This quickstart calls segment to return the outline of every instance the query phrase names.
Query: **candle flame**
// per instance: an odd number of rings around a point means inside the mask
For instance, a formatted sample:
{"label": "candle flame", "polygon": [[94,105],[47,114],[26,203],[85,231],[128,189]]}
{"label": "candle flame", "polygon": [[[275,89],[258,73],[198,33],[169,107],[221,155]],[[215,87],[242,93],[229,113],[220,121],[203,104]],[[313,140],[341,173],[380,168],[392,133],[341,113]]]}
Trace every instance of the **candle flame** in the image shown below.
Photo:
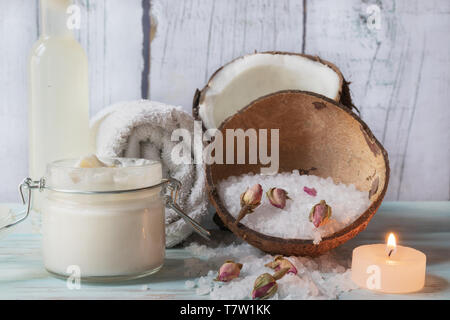
{"label": "candle flame", "polygon": [[390,233],[388,237],[386,248],[386,252],[389,258],[391,258],[391,255],[396,252],[396,239],[394,234],[392,233]]}
{"label": "candle flame", "polygon": [[394,234],[392,233],[390,233],[388,237],[387,244],[387,246],[393,249],[397,248],[396,247],[396,239]]}

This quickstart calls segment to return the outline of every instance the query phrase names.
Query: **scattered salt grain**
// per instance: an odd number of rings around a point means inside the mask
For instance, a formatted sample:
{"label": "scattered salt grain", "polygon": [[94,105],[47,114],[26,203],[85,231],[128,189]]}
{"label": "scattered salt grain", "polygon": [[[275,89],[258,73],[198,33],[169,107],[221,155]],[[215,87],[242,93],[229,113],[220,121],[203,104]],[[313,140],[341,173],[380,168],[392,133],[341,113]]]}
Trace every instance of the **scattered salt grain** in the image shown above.
{"label": "scattered salt grain", "polygon": [[[290,173],[282,173],[270,176],[247,174],[236,177],[230,177],[218,184],[219,195],[228,211],[236,218],[240,210],[240,194],[250,186],[259,183],[266,192],[272,187],[284,188],[290,197],[284,209],[278,209],[271,206],[267,198],[263,198],[260,206],[255,209],[253,213],[244,217],[240,222],[251,229],[267,235],[285,238],[307,239],[312,240],[316,244],[320,243],[321,239],[342,229],[354,222],[370,205],[368,192],[358,191],[354,185],[335,184],[331,178],[322,178],[310,175],[300,175],[297,169]],[[328,223],[316,229],[309,219],[309,213],[312,207],[321,200],[325,200],[332,209],[332,217]],[[317,195],[314,197],[304,191],[305,187],[309,190],[315,190]]]}
{"label": "scattered salt grain", "polygon": [[196,294],[202,296],[200,295],[205,295],[209,294],[211,290],[210,287],[207,287],[203,286],[196,289]]}
{"label": "scattered salt grain", "polygon": [[210,293],[214,284],[214,280],[213,273],[215,273],[211,270],[212,271],[209,271],[207,276],[198,278],[196,293],[198,295],[205,295]]}
{"label": "scattered salt grain", "polygon": [[185,283],[185,288],[190,289],[194,288],[196,285],[194,281],[188,280]]}
{"label": "scattered salt grain", "polygon": [[[196,295],[208,295],[212,299],[251,299],[251,293],[256,277],[265,272],[273,274],[273,270],[263,265],[273,260],[275,256],[266,254],[246,243],[221,246],[214,248],[194,243],[187,246],[186,250],[205,260],[212,269],[204,276],[197,279]],[[278,292],[270,299],[336,299],[341,294],[356,288],[351,279],[351,273],[348,267],[348,260],[334,253],[327,253],[316,258],[302,257],[287,257],[298,270],[298,275],[288,274],[278,281]],[[225,283],[214,281],[219,267],[227,258],[243,264],[239,277]],[[188,281],[190,286],[192,281]]]}

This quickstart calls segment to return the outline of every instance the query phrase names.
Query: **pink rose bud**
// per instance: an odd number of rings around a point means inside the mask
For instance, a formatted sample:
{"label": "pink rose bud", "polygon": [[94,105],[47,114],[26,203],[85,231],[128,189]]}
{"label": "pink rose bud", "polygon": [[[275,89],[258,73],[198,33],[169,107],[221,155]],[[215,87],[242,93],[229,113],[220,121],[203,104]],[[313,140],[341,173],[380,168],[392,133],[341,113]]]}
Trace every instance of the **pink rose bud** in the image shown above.
{"label": "pink rose bud", "polygon": [[326,204],[325,200],[321,200],[318,204],[314,205],[310,212],[309,220],[313,223],[316,228],[327,223],[331,217],[332,213],[332,211],[331,207]]}
{"label": "pink rose bud", "polygon": [[276,280],[280,279],[287,273],[288,269],[284,268],[276,272],[273,276],[268,273],[261,274],[255,281],[254,286],[252,293],[252,299],[266,299],[272,296],[277,292],[278,286]]}
{"label": "pink rose bud", "polygon": [[266,264],[265,266],[275,270],[276,271],[286,268],[288,269],[287,273],[291,273],[295,275],[297,274],[297,270],[293,264],[287,259],[280,255],[277,255],[272,262]]}
{"label": "pink rose bud", "polygon": [[305,193],[306,193],[311,196],[315,197],[317,194],[317,192],[315,188],[309,188],[305,186],[303,189]]}
{"label": "pink rose bud", "polygon": [[245,192],[241,194],[240,203],[241,201],[241,212],[240,210],[237,220],[236,218],[235,224],[238,224],[240,220],[242,220],[247,214],[252,213],[257,206],[259,206],[261,201],[263,190],[260,184],[256,184],[250,188],[248,188]]}
{"label": "pink rose bud", "polygon": [[264,273],[257,278],[255,282],[253,291],[252,292],[252,299],[266,299],[272,296],[276,293],[278,287],[276,281],[273,277],[273,276],[267,273]]}
{"label": "pink rose bud", "polygon": [[262,197],[263,190],[260,184],[256,184],[250,188],[247,189],[241,196],[241,206],[246,205],[256,206],[259,205]]}
{"label": "pink rose bud", "polygon": [[235,263],[234,261],[228,260],[220,267],[218,274],[218,275],[215,280],[218,281],[226,282],[230,281],[235,278],[237,278],[240,274],[240,270],[242,269],[243,265],[239,263]]}
{"label": "pink rose bud", "polygon": [[289,199],[288,194],[284,189],[278,188],[271,188],[266,194],[271,204],[276,207],[282,209],[286,206],[286,200]]}

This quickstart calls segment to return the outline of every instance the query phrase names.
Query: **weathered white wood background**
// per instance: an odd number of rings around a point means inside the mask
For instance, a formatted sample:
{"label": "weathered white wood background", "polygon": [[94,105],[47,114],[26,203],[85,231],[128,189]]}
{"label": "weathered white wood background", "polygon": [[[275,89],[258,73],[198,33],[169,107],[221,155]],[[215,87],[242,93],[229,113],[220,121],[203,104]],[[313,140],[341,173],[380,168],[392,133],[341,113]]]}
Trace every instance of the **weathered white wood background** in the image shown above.
{"label": "weathered white wood background", "polygon": [[[82,8],[81,28],[76,35],[86,50],[90,65],[90,80],[91,114],[116,101],[143,97],[184,106],[189,112],[195,88],[203,86],[214,70],[235,57],[255,51],[280,50],[303,52],[320,56],[337,64],[351,84],[353,100],[360,109],[362,116],[389,152],[391,167],[391,178],[387,198],[391,200],[450,200],[450,0],[339,0],[75,0]],[[0,178],[0,202],[17,200],[16,186],[27,173],[27,72],[28,54],[39,33],[38,4],[36,0],[0,0]],[[381,28],[372,30],[367,25],[367,7],[374,4],[380,7]],[[150,11],[158,18],[151,21],[156,24],[156,36],[151,43]]]}

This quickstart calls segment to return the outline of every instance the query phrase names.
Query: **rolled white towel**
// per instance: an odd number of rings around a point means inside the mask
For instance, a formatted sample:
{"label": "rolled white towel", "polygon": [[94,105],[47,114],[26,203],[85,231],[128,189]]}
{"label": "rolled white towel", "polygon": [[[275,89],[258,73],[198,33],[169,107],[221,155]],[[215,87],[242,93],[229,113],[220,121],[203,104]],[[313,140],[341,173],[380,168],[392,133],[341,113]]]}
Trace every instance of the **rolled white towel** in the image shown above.
{"label": "rolled white towel", "polygon": [[[172,106],[157,102],[144,100],[117,103],[102,110],[92,118],[91,123],[92,134],[95,141],[98,156],[142,158],[161,161],[163,169],[163,177],[169,176],[181,181],[182,185],[179,198],[179,204],[189,216],[198,222],[201,222],[201,218],[207,214],[207,204],[205,188],[205,177],[203,165],[193,164],[175,164],[171,158],[171,150],[180,141],[171,141],[171,136],[174,129],[181,128],[187,129],[192,133],[194,129],[194,118],[179,107]],[[171,247],[185,239],[192,231],[191,227],[172,210],[166,209],[166,246]]]}

